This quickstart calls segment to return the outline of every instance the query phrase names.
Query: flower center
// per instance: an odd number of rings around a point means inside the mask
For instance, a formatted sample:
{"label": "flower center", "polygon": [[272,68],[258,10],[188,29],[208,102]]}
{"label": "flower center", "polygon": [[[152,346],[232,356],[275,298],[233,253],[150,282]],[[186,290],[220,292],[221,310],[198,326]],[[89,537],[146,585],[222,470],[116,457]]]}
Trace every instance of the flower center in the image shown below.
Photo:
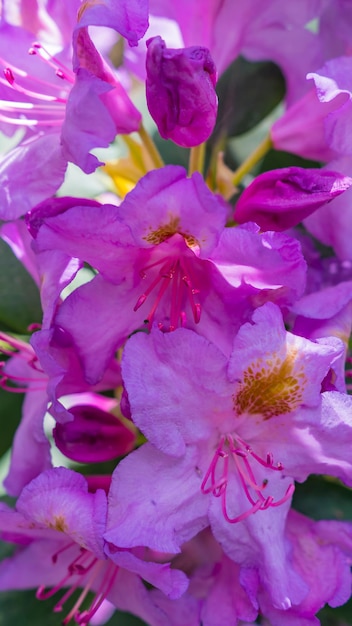
{"label": "flower center", "polygon": [[248,366],[244,373],[238,389],[233,398],[235,412],[238,416],[248,413],[252,415],[261,414],[263,421],[275,416],[292,412],[298,408],[302,402],[303,393],[306,382],[306,377],[302,366],[297,365],[295,351],[291,350],[284,358],[275,353],[266,359],[259,358]]}
{"label": "flower center", "polygon": [[[181,255],[176,257],[166,256],[151,264],[142,268],[140,275],[143,280],[146,280],[151,270],[157,269],[156,276],[150,281],[148,286],[138,299],[134,307],[134,311],[137,311],[149,298],[152,303],[150,310],[146,317],[145,322],[150,328],[153,322],[156,311],[168,290],[170,301],[170,321],[168,330],[173,331],[179,326],[186,326],[187,316],[185,310],[185,305],[187,301],[191,308],[193,318],[195,323],[199,323],[201,312],[201,306],[197,298],[199,291],[195,285],[192,269],[192,261],[185,255]],[[164,329],[163,324],[159,322],[159,328]],[[152,293],[155,299],[152,302]]]}
{"label": "flower center", "polygon": [[[106,598],[114,583],[118,571],[118,567],[110,561],[104,561],[98,558],[91,552],[84,548],[79,548],[79,552],[77,557],[77,544],[71,541],[51,556],[54,566],[60,555],[68,550],[75,548],[76,557],[70,562],[67,568],[67,572],[63,578],[51,589],[46,591],[44,586],[40,586],[37,590],[36,595],[37,599],[41,600],[45,600],[51,597],[64,587],[68,587],[68,589],[54,607],[53,612],[61,612],[65,604],[79,586],[82,588],[82,592],[62,622],[65,626],[73,619],[79,624],[84,625],[88,624]],[[80,610],[86,597],[93,588],[93,586],[96,592],[90,605],[87,610]]]}
{"label": "flower center", "polygon": [[[253,460],[261,466],[272,471],[281,472],[284,468],[281,462],[274,464],[272,453],[268,452],[265,460],[256,454],[242,439],[228,434],[221,437],[220,442],[202,482],[201,489],[204,495],[211,493],[215,497],[220,498],[223,515],[229,523],[240,522],[257,511],[279,506],[288,500],[294,492],[294,485],[290,484],[282,498],[275,501],[273,495],[263,496],[268,484],[267,478],[259,482],[256,478],[255,473],[252,467]],[[234,473],[239,480],[242,488],[251,507],[233,518],[228,514],[227,493],[229,482]]]}

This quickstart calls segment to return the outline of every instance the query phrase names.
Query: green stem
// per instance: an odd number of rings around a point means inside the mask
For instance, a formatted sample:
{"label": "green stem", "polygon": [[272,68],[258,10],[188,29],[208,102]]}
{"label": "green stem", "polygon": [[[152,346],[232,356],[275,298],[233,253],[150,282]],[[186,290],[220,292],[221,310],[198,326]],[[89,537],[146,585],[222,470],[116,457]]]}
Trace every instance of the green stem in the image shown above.
{"label": "green stem", "polygon": [[142,124],[141,124],[140,128],[138,132],[142,142],[147,150],[152,160],[152,161],[156,168],[160,168],[164,166],[164,162],[153,140]]}
{"label": "green stem", "polygon": [[203,174],[205,155],[206,144],[204,141],[203,143],[191,148],[190,152],[189,161],[189,169],[188,173],[190,177],[194,172],[198,171]]}
{"label": "green stem", "polygon": [[242,179],[247,173],[251,171],[254,166],[259,162],[272,147],[272,142],[269,134],[246,159],[234,173],[233,182],[234,186],[237,186]]}

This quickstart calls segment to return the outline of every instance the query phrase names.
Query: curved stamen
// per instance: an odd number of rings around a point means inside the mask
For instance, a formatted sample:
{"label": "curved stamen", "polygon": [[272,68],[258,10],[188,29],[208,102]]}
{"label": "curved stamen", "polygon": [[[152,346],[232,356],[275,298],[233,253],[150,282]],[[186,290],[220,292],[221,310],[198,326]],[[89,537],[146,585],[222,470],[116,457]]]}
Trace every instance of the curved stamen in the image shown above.
{"label": "curved stamen", "polygon": [[[84,548],[79,548],[79,552],[67,567],[66,575],[52,588],[47,591],[43,585],[39,587],[36,593],[37,600],[45,600],[51,597],[65,587],[69,587],[62,597],[56,604],[53,609],[54,612],[61,612],[67,601],[80,586],[82,591],[78,598],[62,622],[65,626],[73,619],[79,624],[87,624],[105,600],[113,585],[119,568],[114,563],[98,559],[93,553]],[[103,576],[97,587],[95,595],[88,609],[80,612],[81,607],[88,594],[92,589],[97,580],[101,576]],[[52,555],[52,561],[54,565],[57,561],[61,554],[72,548],[76,551],[78,547],[75,543],[69,542]]]}
{"label": "curved stamen", "polygon": [[187,292],[189,300],[191,305],[193,316],[195,323],[199,323],[200,319],[201,311],[201,306],[199,302],[196,302],[194,296],[200,293],[200,291],[194,287],[194,281],[192,277],[191,271],[190,264],[187,259],[183,256],[182,263],[184,271],[184,276],[182,276],[182,279],[187,288]]}
{"label": "curved stamen", "polygon": [[[156,277],[152,281],[144,292],[139,297],[134,307],[134,311],[138,310],[157,287],[160,286],[150,310],[146,318],[146,322],[151,326],[155,316],[156,311],[170,284],[171,285],[170,302],[170,319],[169,332],[174,330],[179,326],[185,326],[187,319],[186,313],[183,309],[185,301],[189,301],[192,311],[194,322],[198,323],[200,319],[200,303],[195,301],[195,297],[200,291],[195,288],[189,261],[183,256],[178,257],[165,257],[140,269],[140,275],[143,280],[147,278],[147,272],[151,269],[161,265]],[[160,323],[159,327],[164,327]]]}
{"label": "curved stamen", "polygon": [[[280,463],[274,464],[273,455],[268,453],[265,461],[258,455],[238,436],[235,440],[232,435],[221,436],[219,445],[206,472],[201,485],[201,491],[205,494],[210,494],[221,499],[222,514],[229,523],[238,523],[257,511],[279,506],[291,498],[294,491],[294,484],[290,484],[283,497],[275,501],[273,496],[264,497],[263,493],[269,481],[265,480],[258,484],[250,463],[251,458],[268,469],[276,471],[282,471],[284,466]],[[251,507],[242,513],[234,517],[229,517],[227,502],[227,490],[230,476],[229,471],[231,459],[235,468],[245,495]]]}
{"label": "curved stamen", "polygon": [[[49,102],[57,102],[66,104],[68,98],[64,98],[56,96],[40,93],[24,87],[18,84],[12,71],[8,66],[3,71],[6,80],[9,85],[16,91],[30,97],[41,100]],[[5,81],[0,81],[4,84]]]}
{"label": "curved stamen", "polygon": [[42,120],[23,118],[18,119],[5,116],[0,113],[0,121],[14,125],[31,127],[32,126],[58,126],[62,125],[62,119],[50,119]]}
{"label": "curved stamen", "polygon": [[75,80],[75,73],[68,68],[56,57],[52,55],[45,49],[43,45],[38,42],[34,42],[28,52],[31,55],[36,55],[43,61],[48,65],[54,69],[56,74],[60,78],[65,79],[73,84]]}
{"label": "curved stamen", "polygon": [[106,598],[110,591],[115,581],[118,571],[118,567],[113,563],[109,563],[106,574],[95,596],[92,601],[91,606],[87,610],[82,612],[75,615],[75,618],[78,624],[87,624],[100,607]]}

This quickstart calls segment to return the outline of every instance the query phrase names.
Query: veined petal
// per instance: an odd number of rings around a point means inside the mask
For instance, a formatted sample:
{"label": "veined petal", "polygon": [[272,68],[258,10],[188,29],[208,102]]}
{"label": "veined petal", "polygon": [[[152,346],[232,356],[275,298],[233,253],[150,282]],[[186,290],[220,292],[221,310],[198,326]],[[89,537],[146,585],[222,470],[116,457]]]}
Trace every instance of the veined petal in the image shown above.
{"label": "veined petal", "polygon": [[[113,475],[109,498],[107,530],[104,536],[106,541],[121,547],[147,546],[156,551],[178,553],[181,545],[207,526],[207,499],[203,497],[200,488],[201,479],[197,465],[199,455],[194,449],[189,448],[184,458],[177,460],[160,452],[150,444],[146,444],[131,454],[119,464]],[[152,492],[149,485],[153,485]]]}

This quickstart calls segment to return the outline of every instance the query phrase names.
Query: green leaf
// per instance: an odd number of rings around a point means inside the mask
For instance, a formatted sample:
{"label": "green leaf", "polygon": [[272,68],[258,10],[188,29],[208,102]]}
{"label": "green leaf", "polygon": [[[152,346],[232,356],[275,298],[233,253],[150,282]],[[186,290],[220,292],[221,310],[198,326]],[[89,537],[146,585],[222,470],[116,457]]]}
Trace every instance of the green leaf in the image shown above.
{"label": "green leaf", "polygon": [[166,140],[160,137],[159,133],[155,132],[153,135],[153,139],[166,165],[167,164],[180,165],[187,168],[188,164],[189,156],[189,149],[179,146],[170,140]]}
{"label": "green leaf", "polygon": [[[35,590],[22,591],[0,592],[0,626],[18,625],[33,626],[60,626],[64,618],[77,599],[81,591],[77,591],[68,602],[67,610],[64,609],[62,613],[54,613],[53,608],[60,598],[60,593],[49,599],[44,601],[37,600],[35,596]],[[129,614],[116,611],[107,623],[107,626],[145,626],[144,622]],[[88,606],[94,595],[90,594],[86,605]]]}
{"label": "green leaf", "polygon": [[11,446],[15,432],[21,419],[22,405],[24,394],[14,393],[8,392],[0,389],[0,404],[1,426],[0,449],[0,458]]}
{"label": "green leaf", "polygon": [[321,622],[321,626],[346,626],[352,624],[352,599],[341,607],[336,608],[332,608],[327,606],[319,612],[317,616]]}
{"label": "green leaf", "polygon": [[247,132],[253,128],[262,120],[279,104],[285,93],[285,81],[280,69],[273,62],[251,62],[239,56],[221,76],[217,84],[216,90],[219,98],[218,114],[215,128],[209,142],[213,145],[225,137],[235,137]]}
{"label": "green leaf", "polygon": [[290,167],[315,168],[321,168],[321,163],[312,160],[306,159],[294,154],[288,152],[271,149],[265,156],[261,164],[260,172],[270,171],[268,170]]}
{"label": "green leaf", "polygon": [[305,483],[296,485],[293,501],[293,507],[300,512],[310,517],[315,520],[330,519],[344,521],[352,520],[352,491],[343,485],[335,479],[319,476],[310,476]]}
{"label": "green leaf", "polygon": [[4,241],[0,239],[0,265],[1,269],[0,278],[0,326],[18,333],[26,333],[28,326],[32,323],[40,323],[42,318],[42,311],[40,301],[38,288],[32,278],[15,256],[10,248]]}

